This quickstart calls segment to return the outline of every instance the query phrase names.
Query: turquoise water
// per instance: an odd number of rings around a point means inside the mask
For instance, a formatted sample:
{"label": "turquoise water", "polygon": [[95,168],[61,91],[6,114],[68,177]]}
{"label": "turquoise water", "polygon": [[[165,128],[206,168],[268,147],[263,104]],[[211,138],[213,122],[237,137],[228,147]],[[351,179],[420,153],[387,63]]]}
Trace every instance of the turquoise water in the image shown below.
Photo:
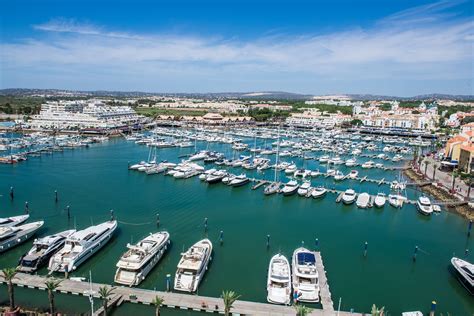
{"label": "turquoise water", "polygon": [[[199,289],[200,295],[219,296],[222,290],[231,289],[241,294],[243,299],[264,302],[266,298],[266,273],[270,257],[279,251],[290,257],[293,250],[304,242],[307,247],[315,248],[315,239],[318,238],[335,306],[342,297],[342,310],[369,311],[372,304],[385,307],[393,316],[409,310],[428,311],[432,300],[437,300],[439,311],[456,315],[474,314],[474,301],[449,271],[449,260],[454,255],[462,257],[472,241],[466,236],[467,221],[459,216],[445,212],[429,217],[421,216],[411,204],[397,210],[387,205],[382,209],[360,210],[355,205],[347,206],[333,202],[337,196],[329,194],[322,200],[307,199],[298,197],[264,196],[261,189],[254,191],[249,186],[233,188],[220,184],[209,186],[196,178],[181,180],[161,175],[151,175],[127,170],[127,163],[146,159],[149,149],[118,138],[110,142],[30,159],[17,165],[0,165],[0,217],[23,213],[25,200],[29,202],[32,219],[45,219],[46,223],[38,235],[46,235],[75,226],[79,229],[108,220],[111,208],[121,223],[114,239],[91,259],[78,268],[74,275],[87,277],[90,269],[94,281],[112,283],[115,270],[115,264],[129,242],[133,242],[156,230],[155,214],[159,212],[161,223],[159,229],[169,230],[173,244],[171,250],[139,287],[164,290],[166,273],[174,274],[181,251],[207,235],[214,243],[213,261]],[[388,192],[388,186],[347,181],[336,183],[331,179],[317,177],[312,182],[342,189],[349,187],[374,194],[380,191]],[[31,247],[31,241],[0,256],[0,267],[14,266],[21,255]],[[159,150],[159,158],[177,162],[179,155],[191,152],[194,148],[179,149],[171,148]],[[367,175],[371,178],[392,180],[398,178],[398,173],[379,170],[365,170],[358,168],[361,175]],[[246,173],[255,177],[273,179],[273,170],[267,170],[264,176],[252,170]],[[78,298],[63,297],[79,309],[88,307]],[[230,153],[229,146],[212,143],[210,149],[221,149]],[[15,199],[11,202],[8,194],[10,186],[15,187]],[[416,245],[420,247],[416,263],[411,259]],[[123,310],[148,309],[152,308],[126,305]],[[310,169],[319,167],[316,161],[304,161]],[[224,244],[219,246],[218,239],[220,230],[224,231]],[[72,217],[69,221],[64,210],[70,204]],[[410,189],[407,196],[414,199],[420,193]],[[368,256],[363,256],[364,241],[368,241]],[[266,235],[271,234],[270,250],[266,248]],[[293,160],[301,166],[303,162],[300,158],[284,158],[289,161]],[[54,189],[59,191],[59,203],[54,202]],[[203,222],[207,216],[209,228],[206,235]],[[0,302],[7,293],[0,288]],[[197,143],[200,148],[208,147],[203,143]],[[343,172],[352,168],[340,167]]]}

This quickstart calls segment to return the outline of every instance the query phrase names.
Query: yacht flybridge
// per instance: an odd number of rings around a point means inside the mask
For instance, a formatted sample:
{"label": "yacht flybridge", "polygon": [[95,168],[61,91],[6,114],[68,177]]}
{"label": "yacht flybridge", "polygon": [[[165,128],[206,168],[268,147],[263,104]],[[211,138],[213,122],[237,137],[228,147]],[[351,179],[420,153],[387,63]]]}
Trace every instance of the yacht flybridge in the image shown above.
{"label": "yacht flybridge", "polygon": [[33,236],[38,229],[43,226],[44,222],[42,220],[37,222],[29,223],[22,225],[18,226],[0,227],[0,253],[8,250],[24,242]]}
{"label": "yacht flybridge", "polygon": [[7,227],[16,226],[21,224],[26,221],[29,217],[29,215],[19,215],[21,216],[16,216],[5,218],[0,218],[0,227]]}
{"label": "yacht flybridge", "polygon": [[123,254],[118,262],[114,280],[117,283],[131,286],[135,286],[145,279],[148,274],[160,260],[162,258],[170,243],[169,233],[164,231],[149,235],[134,245],[127,244],[128,250]]}
{"label": "yacht flybridge", "polygon": [[178,264],[174,282],[174,289],[179,291],[192,292],[196,291],[208,267],[209,262],[211,259],[211,255],[213,246],[209,239],[203,239],[195,244],[182,254],[182,256]]}
{"label": "yacht flybridge", "polygon": [[75,232],[75,230],[67,230],[62,232],[34,240],[33,246],[20,260],[17,270],[22,272],[31,273],[35,272],[44,265],[47,264],[50,258],[58,249],[64,245],[66,238]]}
{"label": "yacht flybridge", "polygon": [[474,295],[474,264],[468,262],[459,258],[454,257],[450,260],[452,265],[455,270],[457,278],[461,283],[468,291],[472,295]]}
{"label": "yacht flybridge", "polygon": [[309,302],[319,302],[319,277],[316,266],[316,258],[315,253],[303,247],[300,247],[294,251],[292,259],[292,276],[293,290],[296,295],[294,296],[298,297],[298,301]]}
{"label": "yacht flybridge", "polygon": [[50,259],[48,269],[50,273],[57,272],[69,273],[75,270],[85,261],[99,250],[110,240],[112,235],[117,227],[117,221],[114,220],[108,221],[95,226],[91,226],[83,230],[75,232],[67,238],[64,247]]}
{"label": "yacht flybridge", "polygon": [[291,298],[291,273],[290,266],[289,262],[286,257],[280,254],[277,254],[271,258],[268,270],[267,285],[267,301],[271,303],[278,304],[282,304],[289,305]]}
{"label": "yacht flybridge", "polygon": [[431,215],[432,212],[433,214],[433,208],[430,201],[428,197],[424,196],[421,196],[417,201],[417,207],[420,213],[424,215]]}

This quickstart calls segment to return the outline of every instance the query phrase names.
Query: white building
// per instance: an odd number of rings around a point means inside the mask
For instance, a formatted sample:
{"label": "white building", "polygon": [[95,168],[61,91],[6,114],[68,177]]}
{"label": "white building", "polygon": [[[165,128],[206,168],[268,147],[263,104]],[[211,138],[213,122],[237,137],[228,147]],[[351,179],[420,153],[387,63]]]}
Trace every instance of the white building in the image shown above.
{"label": "white building", "polygon": [[306,111],[302,113],[293,113],[286,119],[286,123],[291,126],[302,127],[321,127],[330,128],[341,125],[344,122],[350,122],[352,116],[341,114],[323,114],[319,112],[311,111]]}
{"label": "white building", "polygon": [[78,101],[50,101],[42,105],[41,110],[39,115],[35,115],[29,123],[32,128],[46,128],[69,129],[97,128],[106,129],[117,128],[132,125],[140,122],[143,117],[139,115],[129,106],[108,106],[97,100],[84,101],[80,100]]}

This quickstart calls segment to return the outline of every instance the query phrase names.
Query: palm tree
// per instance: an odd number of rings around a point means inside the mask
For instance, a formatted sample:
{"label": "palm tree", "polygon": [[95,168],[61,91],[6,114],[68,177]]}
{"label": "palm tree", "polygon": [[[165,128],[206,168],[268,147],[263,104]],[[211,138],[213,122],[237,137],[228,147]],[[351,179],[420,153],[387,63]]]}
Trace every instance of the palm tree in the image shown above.
{"label": "palm tree", "polygon": [[10,305],[9,307],[11,311],[13,311],[15,307],[14,296],[14,289],[12,281],[15,276],[17,272],[15,268],[5,268],[2,270],[3,276],[8,285],[8,291],[9,295]]}
{"label": "palm tree", "polygon": [[230,311],[234,302],[241,296],[239,295],[233,291],[224,291],[222,292],[222,296],[224,303],[224,313],[226,316],[230,315]]}
{"label": "palm tree", "polygon": [[433,171],[432,178],[435,182],[435,176],[438,166],[439,168],[439,163],[435,163],[437,162],[433,163]]}
{"label": "palm tree", "polygon": [[472,186],[474,183],[474,178],[471,176],[469,176],[465,181],[465,182],[468,186],[468,189],[467,193],[466,200],[469,200],[470,198],[470,194]]}
{"label": "palm tree", "polygon": [[98,292],[99,296],[103,303],[104,315],[105,316],[107,316],[107,312],[109,297],[114,293],[112,292],[116,289],[113,287],[112,288],[105,286],[101,286],[103,287],[100,287]]}
{"label": "palm tree", "polygon": [[156,309],[156,316],[160,316],[160,308],[164,301],[164,298],[159,296],[155,296],[155,298],[151,301],[152,305],[155,305]]}
{"label": "palm tree", "polygon": [[384,314],[384,307],[383,307],[379,309],[374,303],[372,307],[371,314],[373,316],[383,316]]}
{"label": "palm tree", "polygon": [[311,311],[312,310],[304,305],[299,304],[295,304],[294,307],[295,307],[297,316],[304,316],[308,315]]}
{"label": "palm tree", "polygon": [[51,315],[55,315],[54,295],[54,292],[62,281],[63,280],[59,280],[49,279],[45,281],[46,288],[48,292],[48,296],[50,308],[50,311]]}

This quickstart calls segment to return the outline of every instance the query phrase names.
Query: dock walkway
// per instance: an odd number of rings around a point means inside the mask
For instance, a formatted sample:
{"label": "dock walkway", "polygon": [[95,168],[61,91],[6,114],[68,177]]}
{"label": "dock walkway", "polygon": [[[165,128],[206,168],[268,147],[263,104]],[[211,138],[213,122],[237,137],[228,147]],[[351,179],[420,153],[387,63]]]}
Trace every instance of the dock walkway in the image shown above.
{"label": "dock walkway", "polygon": [[[113,294],[113,298],[120,298],[113,301],[113,304],[120,300],[119,306],[122,302],[136,303],[150,305],[156,296],[161,296],[164,300],[163,307],[223,314],[224,305],[221,298],[209,297],[187,294],[157,291],[119,286],[114,287]],[[295,309],[290,306],[285,306],[238,300],[233,304],[232,313],[236,315],[295,315]],[[319,275],[321,291],[321,302],[323,309],[313,309],[310,315],[319,316],[336,316],[321,256],[317,251],[317,267]],[[100,287],[110,285],[95,283],[90,284],[85,281],[80,281],[64,279],[60,284],[56,292],[75,295],[88,296],[92,287],[92,297],[99,298],[98,292]],[[22,287],[41,290],[46,290],[45,282],[48,278],[45,276],[33,275],[22,273],[18,273],[12,282],[16,285]],[[361,316],[362,314],[343,312],[339,312],[339,315],[344,316],[350,315]],[[6,283],[2,275],[0,275],[0,283]]]}

